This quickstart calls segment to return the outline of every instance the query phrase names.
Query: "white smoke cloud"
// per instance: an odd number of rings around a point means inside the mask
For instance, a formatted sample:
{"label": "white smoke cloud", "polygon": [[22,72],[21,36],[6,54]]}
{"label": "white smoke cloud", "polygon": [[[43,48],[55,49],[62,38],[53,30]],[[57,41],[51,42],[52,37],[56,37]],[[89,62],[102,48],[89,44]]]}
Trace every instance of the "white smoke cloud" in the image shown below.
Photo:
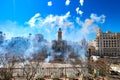
{"label": "white smoke cloud", "polygon": [[79,7],[77,7],[76,10],[77,14],[78,14],[82,15],[83,13],[82,9],[81,11]]}
{"label": "white smoke cloud", "polygon": [[70,0],[66,0],[65,4],[67,7],[70,3]]}
{"label": "white smoke cloud", "polygon": [[[16,23],[18,22],[8,20],[8,21],[5,22],[0,24],[0,29],[4,34],[5,32],[5,38],[7,39],[11,39],[11,37],[18,37],[16,36],[23,37],[27,37],[29,33],[29,31],[33,31],[29,29],[31,28],[25,27],[25,25],[19,25],[19,23]],[[28,33],[27,34],[27,32],[28,32]]]}
{"label": "white smoke cloud", "polygon": [[[58,25],[59,25],[59,26],[64,24],[64,22],[66,22],[68,17],[70,17],[70,11],[68,11],[65,15],[61,16],[55,15],[57,16],[52,15],[48,15],[45,19],[42,18],[39,13],[36,14],[27,22],[24,23],[30,25],[30,27],[41,26],[41,27],[47,24],[49,24],[53,26]],[[67,21],[67,23],[68,23],[68,22]]]}
{"label": "white smoke cloud", "polygon": [[[71,20],[70,22],[68,18],[70,17],[70,11],[69,11],[64,15],[60,15],[62,16],[56,15],[52,15],[52,14],[47,16],[44,18],[41,17],[39,13],[39,16],[38,13],[33,16],[28,22],[25,22],[25,24],[27,24],[34,29],[34,28],[38,29],[37,28],[39,29],[38,32],[41,32],[42,30],[43,34],[45,34],[43,33],[53,36],[54,40],[57,36],[56,37],[57,30],[59,27],[63,28],[63,32],[67,32],[67,30],[66,30],[68,27],[72,29],[73,27],[74,29],[73,24],[73,23]],[[48,38],[51,36],[46,36]]]}
{"label": "white smoke cloud", "polygon": [[103,15],[102,15],[98,17],[97,14],[92,13],[90,17],[91,19],[97,22],[104,23],[105,21],[105,17],[107,16]]}
{"label": "white smoke cloud", "polygon": [[96,32],[98,28],[98,25],[93,23],[95,21],[88,19],[86,19],[84,23],[82,25],[81,31],[84,32],[85,35],[89,35],[88,34]]}
{"label": "white smoke cloud", "polygon": [[99,27],[98,23],[104,23],[105,21],[105,16],[104,15],[98,16],[97,15],[92,13],[90,16],[91,17],[84,20],[86,21],[81,21],[80,18],[76,18],[76,23],[81,26],[82,26],[78,32],[76,33],[83,35],[87,38],[93,33],[96,33]]}
{"label": "white smoke cloud", "polygon": [[82,15],[83,13],[83,11],[81,10],[79,10],[79,14]]}
{"label": "white smoke cloud", "polygon": [[52,6],[52,1],[49,1],[48,4],[48,6]]}
{"label": "white smoke cloud", "polygon": [[55,23],[57,25],[58,24],[59,25],[63,25],[64,21],[66,21],[69,16],[70,16],[70,12],[69,11],[63,16],[58,16],[50,15],[45,18],[43,22],[43,24],[50,23]]}
{"label": "white smoke cloud", "polygon": [[[13,37],[16,36],[28,36],[29,33],[36,34],[36,33],[40,33],[44,35],[44,38],[48,40],[48,41],[52,40],[57,39],[57,34],[58,28],[60,28],[61,26],[63,33],[63,39],[75,41],[79,41],[84,35],[85,37],[85,38],[89,39],[89,36],[93,33],[95,33],[99,25],[99,23],[104,23],[105,21],[105,17],[104,15],[98,16],[97,15],[92,13],[90,16],[91,17],[86,19],[83,21],[82,19],[81,21],[79,17],[76,18],[76,20],[71,20],[71,17],[70,12],[69,10],[66,14],[62,15],[58,16],[60,15],[51,15],[53,14],[46,16],[44,19],[41,15],[40,17],[40,13],[36,13],[31,19],[24,23],[26,24],[22,25],[19,25],[15,22],[10,21],[4,24],[0,24],[0,30],[1,30],[6,33],[6,37],[10,37],[9,38],[13,36]],[[18,28],[19,26],[19,30]],[[12,27],[9,27],[10,26]]]}
{"label": "white smoke cloud", "polygon": [[81,6],[83,6],[84,0],[80,0],[79,2]]}
{"label": "white smoke cloud", "polygon": [[77,7],[76,10],[77,14],[79,11],[79,7]]}
{"label": "white smoke cloud", "polygon": [[41,16],[39,15],[41,14],[37,13],[27,22],[25,23],[30,25],[30,27],[34,27],[37,20],[39,20],[38,16],[39,17]]}
{"label": "white smoke cloud", "polygon": [[[29,32],[32,32],[33,35],[37,33],[36,32],[41,34],[35,35],[32,39],[28,37],[22,40],[17,41],[12,40],[10,47],[6,48],[4,49],[0,47],[0,51],[3,53],[5,53],[5,50],[7,49],[7,51],[17,54],[20,54],[22,49],[22,51],[26,56],[30,56],[31,54],[35,54],[33,57],[36,59],[43,55],[43,51],[45,51],[44,55],[47,55],[47,57],[44,56],[44,60],[47,62],[54,60],[54,53],[51,47],[52,45],[51,40],[56,40],[57,38],[57,32],[59,27],[63,28],[62,29],[63,35],[63,40],[66,40],[69,45],[71,46],[71,49],[68,53],[68,50],[64,56],[65,61],[67,59],[68,59],[70,54],[77,56],[77,59],[81,58],[82,56],[83,60],[82,58],[83,62],[85,60],[85,56],[87,47],[87,44],[83,38],[88,39],[89,39],[89,35],[90,37],[92,33],[96,33],[96,32],[98,28],[98,24],[96,23],[101,23],[101,21],[105,21],[105,20],[105,16],[104,19],[102,15],[101,16],[97,16],[95,13],[94,15],[92,14],[91,13],[90,18],[88,18],[83,21],[78,17],[74,20],[69,19],[70,17],[70,13],[69,11],[64,15],[60,15],[62,16],[56,15],[49,15],[46,17],[45,18],[41,17],[39,13],[36,14],[27,22],[24,23],[29,25],[24,27],[23,26],[25,25],[21,26],[19,25],[15,22],[10,22],[12,21],[7,22],[7,25],[0,25],[0,30],[2,30],[4,32],[10,32],[5,35],[8,36],[10,35],[8,34],[12,34],[12,36],[20,36],[20,35],[24,36],[20,38],[23,38],[27,33],[28,36]],[[29,41],[30,39],[30,46],[29,44],[27,48],[27,46],[28,43],[25,41]],[[80,42],[80,40],[82,40],[81,45],[79,44]],[[68,42],[74,42],[70,44]],[[14,48],[12,47],[14,44]],[[74,53],[72,52],[70,51],[74,51]],[[16,44],[15,46],[14,41]],[[10,27],[11,25],[12,27],[12,28]],[[60,53],[55,53],[58,54]],[[19,26],[19,30],[18,28]],[[26,48],[24,48],[25,46]]]}

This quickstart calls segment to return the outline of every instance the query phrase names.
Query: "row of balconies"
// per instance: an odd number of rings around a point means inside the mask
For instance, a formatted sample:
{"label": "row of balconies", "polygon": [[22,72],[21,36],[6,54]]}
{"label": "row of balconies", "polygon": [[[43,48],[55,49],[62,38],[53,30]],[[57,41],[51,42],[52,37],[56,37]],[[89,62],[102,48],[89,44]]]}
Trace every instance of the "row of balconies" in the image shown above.
{"label": "row of balconies", "polygon": [[120,53],[107,53],[99,52],[95,52],[97,53],[93,53],[93,55],[100,56],[107,56],[112,57],[116,57],[120,56]]}

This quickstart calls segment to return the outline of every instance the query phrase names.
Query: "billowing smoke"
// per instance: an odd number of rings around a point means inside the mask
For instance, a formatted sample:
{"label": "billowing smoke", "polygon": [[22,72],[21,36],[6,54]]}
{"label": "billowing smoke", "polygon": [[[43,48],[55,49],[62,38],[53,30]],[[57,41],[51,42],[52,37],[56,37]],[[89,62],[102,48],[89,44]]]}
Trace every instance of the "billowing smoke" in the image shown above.
{"label": "billowing smoke", "polygon": [[[58,40],[53,40],[53,42],[48,42],[45,38],[44,40],[44,36],[41,34],[37,34],[33,35],[31,34],[27,37],[14,37],[8,40],[3,40],[3,41],[0,45],[0,50],[1,54],[10,54],[16,56],[24,55],[26,56],[30,56],[33,58],[31,59],[38,60],[48,62],[53,62],[57,60],[59,60],[58,62],[65,62],[66,61],[70,59],[71,60],[81,59],[81,56],[84,60],[85,56],[87,47],[87,43],[85,39],[81,40],[81,42],[77,43],[79,42],[74,42],[63,40],[59,43]],[[61,61],[60,60],[61,58],[63,60]],[[62,46],[61,45],[62,42]],[[59,47],[60,45],[61,47]],[[58,58],[60,59],[57,59]]]}
{"label": "billowing smoke", "polygon": [[[80,59],[82,58],[84,60],[87,50],[87,44],[86,39],[89,39],[89,35],[93,34],[91,33],[96,33],[97,30],[99,25],[97,24],[101,24],[105,22],[105,17],[104,15],[98,16],[96,14],[92,14],[91,13],[90,18],[88,18],[83,21],[78,17],[74,18],[74,21],[68,18],[70,18],[70,11],[69,11],[64,15],[60,15],[62,16],[56,15],[49,15],[44,18],[38,13],[34,16],[22,26],[17,24],[17,22],[13,22],[9,21],[5,23],[7,25],[1,24],[0,25],[0,30],[1,30],[7,34],[0,37],[0,53],[5,53],[10,54],[19,55],[23,54],[27,56],[31,56],[32,54],[32,58],[35,59],[43,61],[49,62],[53,61],[57,59],[60,60],[59,58],[62,58],[63,63],[69,59],[74,61],[76,59]],[[62,28],[63,35],[64,40],[60,41],[61,42],[57,41],[56,36],[58,28]],[[5,36],[6,38],[6,40],[2,37]],[[28,34],[29,32],[33,33],[28,35]],[[12,27],[12,28],[10,27],[11,25]],[[42,35],[43,33],[44,35],[44,36]],[[84,38],[82,37],[85,37],[85,39]],[[19,30],[18,28],[19,26]],[[27,31],[28,33],[26,33]]]}
{"label": "billowing smoke", "polygon": [[12,39],[6,42],[9,43],[5,46],[6,48],[7,53],[12,54],[10,53],[18,55],[21,54],[21,55],[25,53],[25,51],[29,48],[30,44],[29,40],[25,38],[21,37],[14,37],[16,38],[12,38]]}

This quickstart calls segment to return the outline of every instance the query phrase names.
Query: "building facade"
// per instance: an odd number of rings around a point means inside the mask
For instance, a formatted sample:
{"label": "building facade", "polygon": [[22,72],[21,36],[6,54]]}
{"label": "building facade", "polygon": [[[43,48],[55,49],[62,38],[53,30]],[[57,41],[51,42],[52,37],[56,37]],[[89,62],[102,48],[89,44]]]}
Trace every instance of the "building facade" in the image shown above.
{"label": "building facade", "polygon": [[116,57],[120,56],[120,33],[113,33],[109,31],[108,31],[105,33],[103,33],[101,29],[99,29],[96,35],[96,54],[100,56],[107,56],[112,57]]}
{"label": "building facade", "polygon": [[59,38],[57,40],[53,40],[52,43],[52,48],[54,55],[53,54],[54,58],[54,61],[51,62],[63,62],[64,60],[64,56],[66,52],[67,46],[67,42],[64,40],[62,40],[62,32],[61,28],[59,28],[57,36]]}

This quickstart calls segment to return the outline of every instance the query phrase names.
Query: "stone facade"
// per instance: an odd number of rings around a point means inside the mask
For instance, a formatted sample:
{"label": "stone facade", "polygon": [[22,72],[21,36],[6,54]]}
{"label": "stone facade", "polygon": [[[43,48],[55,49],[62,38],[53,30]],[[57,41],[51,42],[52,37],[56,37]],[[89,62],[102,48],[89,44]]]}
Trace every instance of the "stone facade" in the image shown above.
{"label": "stone facade", "polygon": [[101,29],[99,29],[96,35],[96,54],[100,56],[107,56],[112,57],[116,57],[120,56],[120,33],[113,33],[109,31],[108,31],[105,33],[103,33]]}

